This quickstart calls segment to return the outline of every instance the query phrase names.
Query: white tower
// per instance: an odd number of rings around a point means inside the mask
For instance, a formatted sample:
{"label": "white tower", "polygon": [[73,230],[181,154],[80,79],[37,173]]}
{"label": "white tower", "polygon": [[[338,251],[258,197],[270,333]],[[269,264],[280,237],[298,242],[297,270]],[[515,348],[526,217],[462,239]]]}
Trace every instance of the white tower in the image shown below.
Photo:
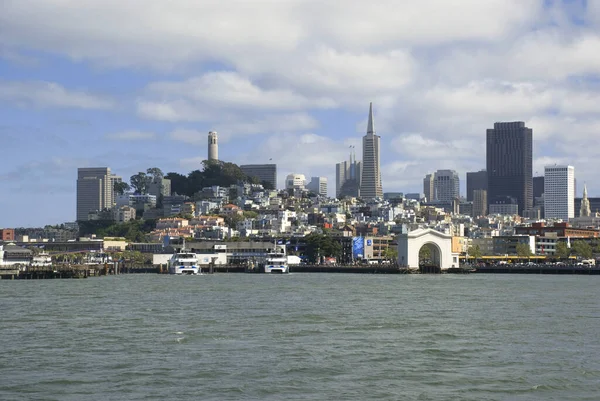
{"label": "white tower", "polygon": [[574,208],[575,186],[574,167],[566,165],[554,165],[545,167],[544,182],[544,214],[546,218],[561,219],[565,221],[574,217],[575,212]]}
{"label": "white tower", "polygon": [[217,161],[218,159],[218,137],[217,132],[211,131],[208,134],[208,160],[211,161]]}

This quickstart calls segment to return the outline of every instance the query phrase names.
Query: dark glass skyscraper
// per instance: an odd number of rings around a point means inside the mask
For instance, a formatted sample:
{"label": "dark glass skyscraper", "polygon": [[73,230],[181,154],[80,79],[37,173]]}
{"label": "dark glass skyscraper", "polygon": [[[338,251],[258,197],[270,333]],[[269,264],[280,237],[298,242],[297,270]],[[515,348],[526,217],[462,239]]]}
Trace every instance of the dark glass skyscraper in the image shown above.
{"label": "dark glass skyscraper", "polygon": [[[466,189],[467,201],[474,201],[474,190],[487,190],[487,179],[488,179],[486,170],[475,172],[466,172]],[[487,203],[486,206],[487,209]]]}
{"label": "dark glass skyscraper", "polygon": [[519,214],[522,215],[533,206],[532,169],[532,129],[526,127],[524,122],[499,122],[494,124],[494,128],[487,130],[486,140],[487,146],[486,159],[488,179],[488,203],[498,197],[511,197],[517,200]]}

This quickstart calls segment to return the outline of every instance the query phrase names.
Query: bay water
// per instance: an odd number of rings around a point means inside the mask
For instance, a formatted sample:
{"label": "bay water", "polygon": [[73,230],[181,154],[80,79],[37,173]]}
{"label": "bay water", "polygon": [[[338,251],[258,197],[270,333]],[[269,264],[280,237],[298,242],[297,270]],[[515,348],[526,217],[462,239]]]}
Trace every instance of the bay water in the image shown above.
{"label": "bay water", "polygon": [[299,273],[286,275],[224,274],[179,277],[153,274],[98,277],[78,280],[0,280],[0,400],[600,400],[600,277],[537,275],[398,275],[312,274]]}

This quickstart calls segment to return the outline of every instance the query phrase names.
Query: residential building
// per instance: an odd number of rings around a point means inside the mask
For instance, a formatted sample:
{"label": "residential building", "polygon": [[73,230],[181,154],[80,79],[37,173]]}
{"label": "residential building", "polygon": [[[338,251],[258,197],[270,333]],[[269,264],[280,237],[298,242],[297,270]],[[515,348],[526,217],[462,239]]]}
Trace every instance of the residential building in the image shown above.
{"label": "residential building", "polygon": [[15,233],[14,229],[0,229],[0,240],[3,241],[14,241],[15,239]]}
{"label": "residential building", "polygon": [[327,178],[325,177],[312,177],[310,182],[306,185],[307,189],[321,196],[326,197],[327,197]]}
{"label": "residential building", "polygon": [[427,174],[424,179],[423,182],[423,191],[426,202],[431,202],[435,200],[435,194],[434,185],[435,177],[435,173],[431,174]]}
{"label": "residential building", "polygon": [[467,201],[474,201],[474,190],[487,190],[487,170],[482,170],[477,172],[466,172],[466,193]]}
{"label": "residential building", "polygon": [[453,170],[437,170],[434,176],[434,200],[441,202],[451,202],[454,200],[459,198],[460,194],[459,190],[460,186],[458,173]]}
{"label": "residential building", "polygon": [[135,208],[128,205],[126,205],[119,207],[115,208],[115,221],[120,223],[127,222],[131,220],[135,220],[136,216],[136,210]]}
{"label": "residential building", "polygon": [[511,216],[518,215],[519,207],[517,200],[511,197],[505,196],[500,196],[491,201],[490,201],[488,214],[493,215],[504,215]]}
{"label": "residential building", "polygon": [[532,140],[533,134],[532,129],[526,127],[524,122],[496,122],[493,129],[488,129],[486,135],[486,163],[488,178],[488,200],[492,201],[500,196],[514,198],[517,202],[519,215],[523,215],[525,211],[531,209],[533,205],[532,170],[532,161],[533,145]]}
{"label": "residential building", "polygon": [[544,215],[546,219],[561,219],[566,221],[571,218],[575,218],[575,206],[574,202],[575,192],[575,186],[574,167],[565,165],[554,165],[552,166],[545,166],[544,183]]}
{"label": "residential building", "polygon": [[259,183],[265,182],[269,183],[273,189],[277,189],[277,169],[276,164],[250,164],[246,165],[241,165],[240,168],[244,174],[250,177],[255,177],[261,182]]}
{"label": "residential building", "polygon": [[210,161],[218,161],[218,136],[217,132],[211,131],[208,134],[208,156],[207,160]]}
{"label": "residential building", "polygon": [[153,195],[157,197],[157,199],[161,197],[170,196],[171,194],[171,179],[160,178],[162,179],[154,179],[149,183],[147,191],[148,194]]}
{"label": "residential building", "polygon": [[380,136],[375,135],[372,102],[370,105],[367,129],[367,133],[363,138],[363,153],[360,186],[360,196],[365,199],[381,198],[383,195],[380,166]]}
{"label": "residential building", "polygon": [[477,189],[473,191],[473,207],[472,212],[473,212],[472,216],[475,217],[486,216],[488,213],[487,190],[481,189]]}
{"label": "residential building", "polygon": [[79,221],[86,221],[91,212],[92,213],[113,208],[114,201],[114,191],[113,187],[114,183],[122,179],[111,174],[110,168],[106,167],[99,167],[97,168],[78,168],[76,203],[76,219]]}

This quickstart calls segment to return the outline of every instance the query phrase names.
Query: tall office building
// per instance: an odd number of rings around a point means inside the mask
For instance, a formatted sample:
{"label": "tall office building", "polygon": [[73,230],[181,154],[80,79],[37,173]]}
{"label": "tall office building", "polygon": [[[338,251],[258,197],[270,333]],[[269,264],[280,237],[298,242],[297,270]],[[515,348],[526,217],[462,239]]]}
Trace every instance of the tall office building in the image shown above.
{"label": "tall office building", "polygon": [[434,185],[435,177],[435,173],[431,174],[427,174],[424,179],[423,182],[423,191],[425,198],[427,202],[431,202],[434,200],[435,194]]}
{"label": "tall office building", "polygon": [[100,211],[112,208],[114,203],[114,182],[121,181],[121,177],[113,176],[109,167],[101,167],[97,168],[78,168],[76,203],[76,221],[87,221],[90,212]]}
{"label": "tall office building", "polygon": [[488,208],[487,191],[483,189],[476,189],[473,193],[473,200],[472,215],[473,217],[486,216],[488,213]]}
{"label": "tall office building", "polygon": [[307,184],[306,188],[314,193],[324,197],[327,197],[327,178],[325,177],[312,177],[310,182]]}
{"label": "tall office building", "polygon": [[354,151],[354,146],[351,146],[352,150],[350,154],[349,161],[343,161],[336,164],[336,198],[351,197],[359,197],[360,193],[360,177],[361,163],[356,161],[356,157]]}
{"label": "tall office building", "polygon": [[482,170],[477,172],[466,172],[466,193],[467,201],[474,201],[474,190],[487,190],[487,170]]}
{"label": "tall office building", "polygon": [[217,132],[211,131],[208,134],[208,160],[211,161],[217,161],[218,159],[218,137]]}
{"label": "tall office building", "polygon": [[369,115],[368,120],[367,133],[363,138],[363,154],[360,184],[360,196],[365,199],[380,198],[383,196],[380,167],[380,136],[375,135],[372,103],[370,103]]}
{"label": "tall office building", "polygon": [[244,174],[250,177],[256,177],[261,183],[265,181],[271,185],[275,190],[277,187],[277,169],[276,164],[250,164],[248,165],[241,165],[240,168]]}
{"label": "tall office building", "polygon": [[453,170],[439,170],[435,172],[434,185],[434,200],[442,202],[451,202],[459,198],[460,194],[459,190],[460,186],[458,173]]}
{"label": "tall office building", "polygon": [[571,218],[575,218],[575,205],[574,201],[575,195],[575,187],[574,166],[554,165],[552,166],[546,166],[544,170],[544,215],[546,219],[550,218],[561,219],[566,221]]}
{"label": "tall office building", "polygon": [[488,179],[488,202],[500,197],[510,197],[516,199],[518,207],[518,213],[522,215],[533,206],[532,175],[532,129],[526,127],[524,122],[499,122],[494,124],[494,128],[486,131],[486,159]]}

